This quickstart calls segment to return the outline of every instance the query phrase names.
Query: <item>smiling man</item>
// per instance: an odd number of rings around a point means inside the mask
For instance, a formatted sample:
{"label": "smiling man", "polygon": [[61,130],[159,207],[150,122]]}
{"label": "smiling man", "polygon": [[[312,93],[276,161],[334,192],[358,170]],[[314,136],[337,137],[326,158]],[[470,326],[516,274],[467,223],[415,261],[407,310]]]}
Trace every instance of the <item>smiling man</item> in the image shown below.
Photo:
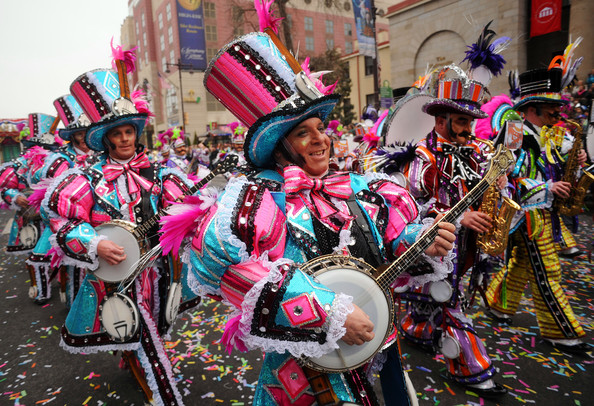
{"label": "smiling man", "polygon": [[[162,335],[167,331],[177,314],[169,315],[168,299],[174,282],[179,282],[180,268],[175,268],[171,256],[162,256],[141,272],[128,289],[120,290],[117,282],[106,282],[94,275],[101,270],[119,264],[127,258],[128,252],[101,232],[99,227],[112,220],[124,220],[128,227],[141,226],[162,208],[188,192],[192,184],[179,170],[150,163],[139,140],[150,112],[141,111],[142,103],[135,104],[125,92],[127,83],[115,90],[121,95],[114,100],[114,87],[126,74],[98,68],[79,76],[71,86],[71,92],[85,111],[86,115],[95,119],[86,132],[85,143],[98,154],[95,162],[87,168],[71,170],[63,175],[47,192],[51,223],[55,236],[52,241],[64,264],[77,266],[87,270],[87,274],[71,307],[62,330],[62,347],[73,353],[105,351],[120,351],[125,362],[134,374],[149,403],[173,405],[183,404],[182,396],[176,387],[171,364],[165,353]],[[120,309],[113,313],[119,317],[109,321],[101,317],[102,308],[115,299],[130,309],[136,309],[138,313]],[[159,242],[149,236],[156,234],[156,230],[148,231],[145,242],[149,250]],[[109,88],[103,87],[103,83],[109,83]]]}

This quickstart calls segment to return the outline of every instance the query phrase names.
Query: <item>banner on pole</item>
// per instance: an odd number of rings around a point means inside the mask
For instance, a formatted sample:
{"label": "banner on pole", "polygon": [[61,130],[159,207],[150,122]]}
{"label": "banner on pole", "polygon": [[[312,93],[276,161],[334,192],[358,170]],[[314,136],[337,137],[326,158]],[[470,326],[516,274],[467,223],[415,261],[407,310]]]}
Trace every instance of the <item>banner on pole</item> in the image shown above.
{"label": "banner on pole", "polygon": [[531,18],[530,37],[534,37],[561,30],[561,22],[562,0],[531,0]]}
{"label": "banner on pole", "polygon": [[206,70],[207,65],[203,10],[202,1],[177,0],[177,10],[181,65],[191,65],[193,69],[200,70]]}
{"label": "banner on pole", "polygon": [[368,56],[375,59],[376,55],[375,26],[374,28],[375,21],[371,4],[371,0],[352,0],[353,6],[354,16],[356,24],[356,29],[360,55]]}

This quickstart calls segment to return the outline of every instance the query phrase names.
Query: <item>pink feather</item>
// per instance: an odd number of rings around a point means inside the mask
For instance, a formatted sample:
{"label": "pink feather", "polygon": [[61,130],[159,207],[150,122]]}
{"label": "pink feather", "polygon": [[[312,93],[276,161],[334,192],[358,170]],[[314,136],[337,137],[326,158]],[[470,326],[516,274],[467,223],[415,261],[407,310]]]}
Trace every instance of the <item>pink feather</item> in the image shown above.
{"label": "pink feather", "polygon": [[61,250],[58,250],[54,247],[52,247],[45,256],[50,258],[50,266],[52,267],[56,267],[60,266],[64,257],[63,251],[62,253]]}
{"label": "pink feather", "polygon": [[485,139],[491,139],[493,136],[494,129],[492,128],[491,123],[492,116],[498,108],[504,104],[507,104],[513,107],[513,103],[507,94],[502,94],[494,97],[487,103],[481,106],[481,110],[488,114],[489,117],[481,119],[476,120],[475,130],[475,134],[478,138]]}
{"label": "pink feather", "polygon": [[271,28],[275,34],[278,34],[278,28],[283,18],[277,17],[274,16],[271,7],[275,0],[254,0],[254,6],[256,10],[258,16],[259,24],[260,31],[263,32],[267,28]]}
{"label": "pink feather", "polygon": [[36,213],[39,213],[40,211],[41,204],[45,195],[47,188],[38,188],[40,189],[35,189],[31,195],[28,198],[29,205],[35,208]]}
{"label": "pink feather", "polygon": [[241,352],[247,352],[248,348],[238,334],[239,330],[241,315],[238,315],[228,320],[225,326],[225,331],[220,341],[221,344],[225,345],[226,350],[230,355],[234,347]]}
{"label": "pink feather", "polygon": [[161,232],[160,241],[164,254],[172,253],[177,256],[184,239],[191,236],[195,230],[197,221],[207,212],[210,206],[205,204],[205,199],[201,196],[187,196],[182,203],[175,203],[168,208],[168,215],[164,216],[160,221],[162,225]]}
{"label": "pink feather", "polygon": [[113,43],[113,36],[110,43],[112,51],[113,60],[112,61],[112,69],[117,70],[115,63],[116,60],[123,60],[126,66],[126,73],[132,73],[135,69],[136,55],[134,51],[138,48],[136,47],[129,50],[124,51],[119,45],[114,48]]}
{"label": "pink feather", "polygon": [[149,103],[146,99],[146,94],[141,90],[136,90],[131,93],[131,98],[136,108],[139,113],[145,113],[148,115],[147,119],[147,123],[149,122],[150,118],[156,116],[151,112]]}
{"label": "pink feather", "polygon": [[29,149],[23,156],[26,160],[31,162],[31,166],[35,168],[42,168],[45,158],[49,155],[49,151],[39,146],[34,146]]}

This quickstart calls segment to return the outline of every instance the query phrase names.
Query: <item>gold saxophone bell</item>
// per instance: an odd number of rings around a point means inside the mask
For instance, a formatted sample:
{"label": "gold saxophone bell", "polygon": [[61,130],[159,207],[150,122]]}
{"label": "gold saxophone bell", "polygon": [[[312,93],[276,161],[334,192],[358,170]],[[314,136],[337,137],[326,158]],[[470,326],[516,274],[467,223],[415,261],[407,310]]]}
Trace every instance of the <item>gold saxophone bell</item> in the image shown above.
{"label": "gold saxophone bell", "polygon": [[[480,233],[477,239],[477,245],[484,253],[494,256],[500,255],[506,249],[509,235],[509,231],[513,217],[517,211],[521,210],[521,207],[515,202],[509,198],[505,197],[501,199],[501,195],[496,184],[489,187],[484,194],[479,211],[488,214],[491,218],[493,225],[489,231],[484,233]],[[488,145],[490,153],[494,150],[494,145],[491,141],[480,139],[476,140]],[[501,200],[501,205],[498,204]]]}

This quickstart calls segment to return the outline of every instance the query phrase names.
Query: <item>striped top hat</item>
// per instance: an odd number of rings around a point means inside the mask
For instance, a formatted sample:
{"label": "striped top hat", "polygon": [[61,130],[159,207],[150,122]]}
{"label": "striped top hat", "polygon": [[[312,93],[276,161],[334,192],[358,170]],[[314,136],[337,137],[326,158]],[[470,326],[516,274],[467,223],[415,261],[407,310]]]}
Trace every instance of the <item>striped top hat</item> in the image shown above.
{"label": "striped top hat", "polygon": [[263,32],[255,32],[239,37],[223,47],[210,63],[205,73],[204,82],[206,89],[243,123],[249,127],[244,144],[245,157],[250,163],[259,168],[268,168],[274,165],[273,152],[278,142],[302,121],[312,117],[318,117],[324,122],[340,99],[338,95],[324,94],[321,82],[315,83],[306,73],[293,56],[280,41],[272,29],[267,27]]}
{"label": "striped top hat", "polygon": [[28,123],[31,134],[21,141],[25,147],[40,146],[47,149],[54,149],[60,146],[54,135],[60,120],[59,117],[49,115],[41,113],[32,113],[28,115]]}
{"label": "striped top hat", "polygon": [[65,128],[59,130],[60,139],[61,138],[67,141],[71,141],[71,136],[76,132],[86,129],[91,123],[87,117],[83,112],[81,107],[72,95],[68,94],[55,99],[53,103],[60,118],[65,127]]}

